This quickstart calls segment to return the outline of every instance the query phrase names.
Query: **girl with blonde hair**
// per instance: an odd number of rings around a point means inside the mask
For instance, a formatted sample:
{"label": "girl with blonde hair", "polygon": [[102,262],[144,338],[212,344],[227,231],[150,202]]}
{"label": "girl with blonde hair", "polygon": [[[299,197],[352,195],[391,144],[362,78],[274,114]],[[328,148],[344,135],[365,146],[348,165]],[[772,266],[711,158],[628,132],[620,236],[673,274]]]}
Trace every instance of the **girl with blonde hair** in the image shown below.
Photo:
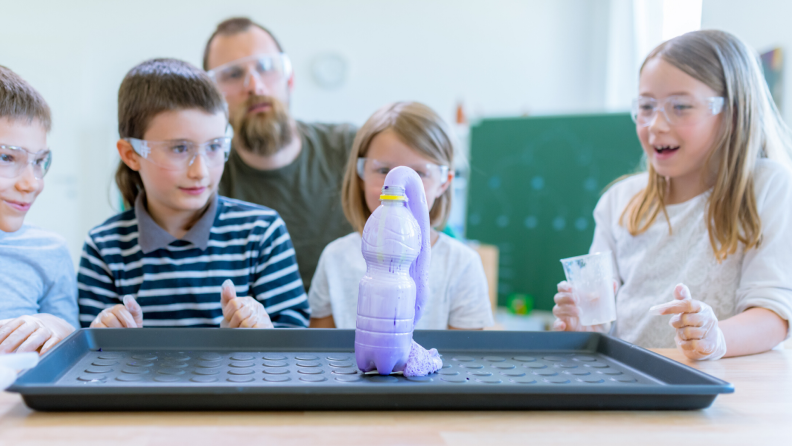
{"label": "girl with blonde hair", "polygon": [[423,316],[415,328],[422,329],[481,329],[493,323],[486,282],[481,260],[475,251],[458,241],[438,231],[443,228],[451,207],[454,147],[449,129],[442,119],[427,106],[414,102],[397,102],[383,107],[373,114],[357,133],[348,161],[342,188],[342,204],[345,215],[356,231],[332,242],[322,251],[309,294],[309,302],[312,314],[309,326],[317,328],[356,328],[358,285],[367,268],[361,250],[361,235],[368,217],[380,204],[379,196],[388,170],[398,166],[410,166],[422,178],[430,211],[432,252],[430,264],[430,296]]}
{"label": "girl with blonde hair", "polygon": [[[651,52],[640,69],[639,92],[632,112],[646,160],[646,172],[619,181],[602,196],[594,212],[596,228],[590,252],[613,251],[617,284],[617,321],[612,331],[616,336],[645,347],[677,347],[690,359],[712,359],[756,353],[773,348],[787,337],[792,307],[792,182],[789,131],[780,118],[763,77],[757,54],[738,38],[723,31],[709,30],[689,33],[663,43]],[[571,287],[562,281],[555,297],[555,330],[606,331],[608,326],[581,326]]]}

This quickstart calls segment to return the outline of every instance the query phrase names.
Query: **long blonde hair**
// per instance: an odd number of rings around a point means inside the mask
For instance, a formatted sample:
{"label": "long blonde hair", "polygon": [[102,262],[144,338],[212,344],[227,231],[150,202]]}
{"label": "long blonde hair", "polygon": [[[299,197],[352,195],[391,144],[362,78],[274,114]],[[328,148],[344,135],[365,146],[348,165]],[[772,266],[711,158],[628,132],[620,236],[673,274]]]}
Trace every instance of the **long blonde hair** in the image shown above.
{"label": "long blonde hair", "polygon": [[[345,216],[356,231],[362,232],[371,212],[366,205],[362,181],[357,174],[357,159],[365,156],[374,137],[386,130],[391,130],[408,146],[435,163],[453,168],[454,156],[454,140],[449,127],[441,117],[426,105],[416,102],[396,102],[385,106],[376,111],[358,131],[354,140],[342,185],[342,205]],[[429,213],[432,226],[439,229],[444,227],[450,211],[452,199],[451,185],[436,199]]]}
{"label": "long blonde hair", "polygon": [[[650,60],[658,57],[710,87],[725,99],[718,137],[707,157],[705,168],[718,174],[708,200],[706,216],[710,242],[716,258],[719,262],[737,251],[739,243],[743,243],[746,250],[757,247],[761,241],[762,226],[756,203],[754,185],[754,172],[757,158],[770,158],[792,168],[792,157],[789,152],[791,138],[789,129],[782,121],[765,82],[757,54],[738,38],[726,32],[715,30],[704,30],[685,34],[665,42],[653,50],[644,61],[641,71]],[[668,218],[664,201],[669,181],[657,173],[647,161],[648,186],[633,197],[619,219],[633,236],[643,233],[653,224],[660,211]]]}

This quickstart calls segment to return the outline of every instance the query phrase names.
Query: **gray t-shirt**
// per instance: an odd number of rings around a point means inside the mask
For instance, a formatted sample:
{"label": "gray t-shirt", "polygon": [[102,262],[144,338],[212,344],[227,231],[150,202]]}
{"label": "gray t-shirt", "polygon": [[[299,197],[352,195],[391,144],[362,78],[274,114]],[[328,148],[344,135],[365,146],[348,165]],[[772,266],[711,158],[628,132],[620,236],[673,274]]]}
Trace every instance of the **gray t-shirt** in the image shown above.
{"label": "gray t-shirt", "polygon": [[269,207],[277,211],[285,222],[295,250],[300,274],[307,291],[310,286],[321,252],[328,243],[353,231],[343,213],[341,202],[341,185],[352,144],[357,130],[354,126],[347,124],[338,125],[297,122],[297,129],[302,142],[301,153],[294,162],[282,168],[273,170],[259,170],[246,165],[236,151],[232,149],[220,183],[220,195]]}
{"label": "gray t-shirt", "polygon": [[63,319],[75,327],[79,328],[78,317],[76,276],[72,260],[63,239],[55,234],[43,230],[34,226],[24,225],[18,231],[11,233],[0,231],[0,320],[41,313],[48,313]]}

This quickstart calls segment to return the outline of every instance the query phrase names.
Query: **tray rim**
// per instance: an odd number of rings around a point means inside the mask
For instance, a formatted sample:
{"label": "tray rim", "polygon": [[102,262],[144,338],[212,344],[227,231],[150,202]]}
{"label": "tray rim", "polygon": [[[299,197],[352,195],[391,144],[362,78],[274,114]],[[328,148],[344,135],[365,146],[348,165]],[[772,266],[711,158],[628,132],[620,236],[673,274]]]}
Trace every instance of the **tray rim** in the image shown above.
{"label": "tray rim", "polygon": [[[605,341],[626,349],[638,349],[642,354],[661,362],[671,365],[710,383],[704,384],[638,384],[621,387],[609,387],[607,393],[597,386],[570,384],[561,387],[512,384],[506,383],[496,386],[478,385],[465,387],[465,394],[519,394],[568,395],[572,394],[591,395],[664,395],[710,395],[729,394],[734,392],[734,385],[667,357],[611,336],[599,333],[575,333],[574,335],[589,339],[588,345],[601,354],[597,347]],[[30,371],[25,371],[7,391],[27,395],[174,395],[208,395],[240,393],[242,388],[246,394],[276,395],[300,392],[330,395],[357,395],[362,392],[355,386],[341,386],[335,383],[291,384],[278,383],[271,386],[259,383],[255,386],[216,385],[193,383],[126,387],[120,386],[98,387],[53,385],[70,369],[66,368],[49,383],[25,382],[25,377]],[[415,330],[416,337],[435,334],[455,336],[525,336],[529,334],[541,336],[569,336],[558,332],[511,332],[507,331],[453,332],[442,330]],[[98,334],[123,331],[128,329],[92,329],[88,328],[75,331],[49,352],[42,356],[39,366],[44,366],[59,351],[79,341],[78,336],[91,342],[93,333]],[[425,386],[381,383],[365,390],[374,395],[404,394],[427,395]],[[456,394],[460,388],[455,386],[431,387],[431,393],[442,394]],[[329,329],[308,329],[313,333],[320,332],[350,335],[355,330]],[[247,348],[205,348],[206,351],[261,351]],[[338,348],[318,348],[313,346],[303,351],[320,352],[339,352]],[[195,347],[156,348],[161,351],[195,350]],[[535,353],[557,351],[552,349],[528,349],[520,351]],[[155,328],[145,328],[150,332],[164,333],[175,329]],[[218,329],[212,328],[186,328],[178,330],[193,330],[197,332],[205,332]],[[150,347],[124,348],[123,351],[151,351]],[[489,350],[493,352],[514,352],[519,350],[511,348]],[[268,351],[295,351],[295,348],[286,347],[281,349],[268,348]],[[452,353],[470,351],[462,348],[444,350]],[[610,359],[632,369],[636,368],[606,355]],[[590,352],[593,350],[577,349],[568,351]],[[349,349],[343,353],[353,354],[353,349]],[[646,371],[638,369],[642,374],[650,375]],[[559,390],[574,388],[574,392]]]}

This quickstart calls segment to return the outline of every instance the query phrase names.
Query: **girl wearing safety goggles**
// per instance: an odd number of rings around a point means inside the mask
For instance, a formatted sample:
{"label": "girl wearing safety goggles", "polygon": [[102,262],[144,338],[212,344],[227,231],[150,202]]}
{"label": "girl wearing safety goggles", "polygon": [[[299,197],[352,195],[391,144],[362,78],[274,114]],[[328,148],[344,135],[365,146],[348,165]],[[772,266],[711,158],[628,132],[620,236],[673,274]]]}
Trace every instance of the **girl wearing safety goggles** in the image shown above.
{"label": "girl wearing safety goggles", "polygon": [[[691,32],[663,43],[650,53],[639,72],[639,96],[634,103],[633,118],[646,161],[646,172],[619,181],[603,195],[594,212],[596,228],[590,252],[613,251],[616,280],[620,284],[616,297],[617,321],[612,334],[648,349],[676,346],[688,358],[701,360],[758,353],[772,348],[789,336],[789,320],[792,315],[792,214],[792,181],[789,130],[780,118],[762,74],[757,54],[738,38],[717,30]],[[577,300],[570,285],[562,281],[555,296],[555,330],[584,331],[609,331],[607,325],[583,326],[578,317]]]}
{"label": "girl wearing safety goggles", "polygon": [[332,328],[355,328],[358,285],[367,268],[361,252],[361,236],[366,220],[379,205],[382,185],[389,170],[398,166],[409,166],[422,178],[433,228],[431,232],[430,295],[424,315],[417,325],[417,329],[481,329],[494,323],[481,259],[473,250],[457,240],[439,232],[444,226],[451,207],[454,151],[450,130],[435,112],[423,104],[412,102],[401,102],[388,105],[375,112],[358,132],[353,145],[343,181],[342,198],[343,210],[356,232],[331,242],[321,254],[309,295],[309,303],[312,310],[311,327]]}

